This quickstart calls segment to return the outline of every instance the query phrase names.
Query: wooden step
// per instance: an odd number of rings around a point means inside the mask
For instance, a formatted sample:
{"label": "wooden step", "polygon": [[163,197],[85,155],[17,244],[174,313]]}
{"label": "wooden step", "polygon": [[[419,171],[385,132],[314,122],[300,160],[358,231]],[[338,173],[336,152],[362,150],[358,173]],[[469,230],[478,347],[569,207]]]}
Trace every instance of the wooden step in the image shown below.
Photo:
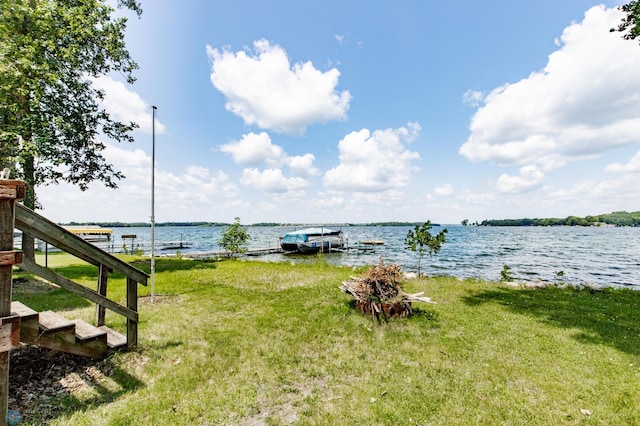
{"label": "wooden step", "polygon": [[38,312],[37,312],[18,301],[13,301],[11,304],[11,312],[16,314],[23,318],[38,318]]}
{"label": "wooden step", "polygon": [[83,320],[78,319],[70,321],[76,325],[75,332],[76,338],[78,341],[85,342],[96,340],[104,339],[106,343],[106,337],[107,333],[99,328],[92,325]]}
{"label": "wooden step", "polygon": [[127,348],[127,336],[113,330],[106,326],[99,327],[99,329],[107,333],[107,344],[110,350],[121,350]]}
{"label": "wooden step", "polygon": [[34,342],[27,342],[40,346],[71,353],[76,353],[69,350],[76,344],[75,329],[75,324],[52,311],[39,312],[39,333]]}
{"label": "wooden step", "polygon": [[87,357],[96,358],[103,357],[107,351],[107,340],[106,333],[94,327],[82,320],[77,320],[71,321],[51,311],[40,312],[40,334],[35,342],[35,344],[64,352]]}
{"label": "wooden step", "polygon": [[107,333],[99,328],[92,325],[81,319],[76,319],[72,321],[76,326],[75,332],[76,344],[69,352],[78,355],[94,358],[100,358],[106,355],[108,350],[107,339]]}
{"label": "wooden step", "polygon": [[109,350],[120,350],[127,347],[127,337],[105,326],[96,327],[81,319],[69,320],[51,311],[46,311],[39,313],[19,302],[12,302],[12,314],[19,316],[21,321],[20,334],[20,341],[82,356],[94,358],[104,357]]}
{"label": "wooden step", "polygon": [[78,355],[95,358],[104,356],[107,350],[106,339],[106,333],[83,321],[71,321],[52,311],[46,311],[39,313],[19,302],[12,302],[12,311],[21,317],[21,341],[27,343]]}
{"label": "wooden step", "polygon": [[47,334],[64,333],[73,332],[75,335],[75,324],[71,321],[52,311],[44,311],[39,313],[39,321],[40,329],[42,334]]}
{"label": "wooden step", "polygon": [[39,334],[39,314],[37,312],[18,301],[13,301],[11,304],[11,313],[17,315],[21,318],[20,333],[20,341],[27,343],[34,342],[37,338]]}

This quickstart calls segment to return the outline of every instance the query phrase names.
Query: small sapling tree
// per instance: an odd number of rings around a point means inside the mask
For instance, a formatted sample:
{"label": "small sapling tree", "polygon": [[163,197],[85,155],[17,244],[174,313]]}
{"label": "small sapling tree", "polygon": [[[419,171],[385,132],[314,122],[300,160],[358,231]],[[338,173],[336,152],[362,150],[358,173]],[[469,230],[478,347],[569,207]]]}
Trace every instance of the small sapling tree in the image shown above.
{"label": "small sapling tree", "polygon": [[432,235],[430,231],[432,227],[431,222],[428,221],[421,225],[416,225],[413,230],[409,230],[405,239],[405,248],[418,253],[418,276],[421,276],[421,261],[425,253],[428,253],[430,257],[439,252],[446,240],[446,234],[448,231],[446,228],[442,230],[436,235]]}
{"label": "small sapling tree", "polygon": [[510,282],[514,281],[515,277],[513,276],[511,267],[505,264],[502,269],[500,274],[501,276],[501,280],[506,282]]}
{"label": "small sapling tree", "polygon": [[234,254],[245,253],[247,250],[247,243],[251,238],[246,229],[240,225],[240,218],[236,217],[233,224],[229,225],[222,233],[222,238],[217,242],[220,247],[224,248],[230,258]]}

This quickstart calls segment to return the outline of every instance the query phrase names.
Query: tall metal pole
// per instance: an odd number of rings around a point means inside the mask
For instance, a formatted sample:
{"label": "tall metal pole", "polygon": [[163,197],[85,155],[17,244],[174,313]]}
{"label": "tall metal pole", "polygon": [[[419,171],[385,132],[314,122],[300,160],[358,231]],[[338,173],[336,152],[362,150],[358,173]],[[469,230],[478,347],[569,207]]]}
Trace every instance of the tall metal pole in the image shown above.
{"label": "tall metal pole", "polygon": [[154,212],[155,202],[155,115],[157,107],[152,105],[152,166],[151,189],[151,265],[150,269],[151,277],[151,303],[155,303],[155,216]]}

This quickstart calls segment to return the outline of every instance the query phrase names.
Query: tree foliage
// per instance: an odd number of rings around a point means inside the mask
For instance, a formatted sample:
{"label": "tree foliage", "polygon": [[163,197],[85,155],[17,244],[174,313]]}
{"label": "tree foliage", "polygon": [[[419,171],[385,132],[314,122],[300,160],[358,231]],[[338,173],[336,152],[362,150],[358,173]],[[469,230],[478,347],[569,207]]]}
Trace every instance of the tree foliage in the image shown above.
{"label": "tree foliage", "polygon": [[599,226],[603,224],[618,226],[640,226],[640,212],[630,212],[620,211],[607,214],[595,215],[590,215],[583,217],[573,216],[569,216],[565,218],[536,218],[489,220],[484,220],[479,224],[483,226]]}
{"label": "tree foliage", "polygon": [[240,225],[240,218],[236,216],[234,223],[230,225],[222,232],[222,236],[218,243],[218,245],[226,250],[230,256],[234,254],[243,253],[247,251],[247,243],[251,238],[246,229]]}
{"label": "tree foliage", "polygon": [[421,261],[425,253],[428,253],[430,257],[439,252],[446,240],[446,234],[448,231],[446,228],[442,230],[436,235],[432,235],[430,231],[432,228],[431,222],[428,221],[421,225],[416,225],[413,230],[409,230],[405,238],[405,248],[414,252],[417,252],[419,257],[418,264],[418,276],[421,272]]}
{"label": "tree foliage", "polygon": [[503,281],[510,282],[514,281],[515,278],[512,273],[512,268],[509,266],[505,264],[502,269],[500,274],[501,276],[501,280]]}
{"label": "tree foliage", "polygon": [[[107,147],[100,138],[117,141],[133,141],[129,133],[138,126],[132,122],[125,123],[114,120],[101,105],[106,93],[94,87],[94,79],[116,73],[124,76],[129,84],[134,82],[133,71],[138,67],[125,47],[124,36],[127,18],[113,18],[114,9],[104,0],[0,0],[0,168],[9,167],[12,171],[12,177],[25,180],[26,185],[25,206],[32,208],[38,207],[34,190],[38,185],[65,182],[71,183],[85,191],[89,182],[99,181],[112,188],[117,186],[116,182],[125,176],[107,163],[101,152]],[[136,0],[119,0],[116,6],[130,9],[140,15],[141,9]],[[30,237],[25,232],[22,245],[26,256],[32,257]]]}
{"label": "tree foliage", "polygon": [[640,36],[640,1],[634,0],[626,4],[619,6],[619,9],[626,14],[617,28],[612,28],[611,31],[618,31],[624,33],[622,38],[629,40],[634,40]]}
{"label": "tree foliage", "polygon": [[[97,136],[118,141],[133,141],[129,134],[136,126],[134,122],[124,123],[114,120],[100,104],[106,94],[93,86],[93,79],[115,72],[124,75],[129,83],[135,81],[132,72],[138,67],[125,47],[124,36],[127,18],[112,18],[113,10],[106,1],[94,0],[9,0],[0,0],[5,4],[0,10],[0,155],[4,166],[13,169],[13,176],[25,179],[29,190],[40,184],[70,182],[85,191],[89,182],[99,180],[109,187],[116,187],[116,181],[124,176],[106,162],[101,152],[106,148]],[[130,0],[120,0],[118,4],[140,13],[139,5]]]}

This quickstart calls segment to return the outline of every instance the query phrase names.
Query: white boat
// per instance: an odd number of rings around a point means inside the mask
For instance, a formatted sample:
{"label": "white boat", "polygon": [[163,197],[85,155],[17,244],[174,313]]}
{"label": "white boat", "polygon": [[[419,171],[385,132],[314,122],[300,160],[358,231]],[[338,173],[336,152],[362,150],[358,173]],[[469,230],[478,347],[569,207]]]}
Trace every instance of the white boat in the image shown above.
{"label": "white boat", "polygon": [[305,254],[312,254],[320,252],[329,252],[333,250],[338,250],[343,248],[345,244],[344,240],[344,236],[341,230],[336,230],[323,227],[315,227],[313,228],[307,228],[287,233],[282,238],[280,242],[281,248],[286,252],[299,252]]}

